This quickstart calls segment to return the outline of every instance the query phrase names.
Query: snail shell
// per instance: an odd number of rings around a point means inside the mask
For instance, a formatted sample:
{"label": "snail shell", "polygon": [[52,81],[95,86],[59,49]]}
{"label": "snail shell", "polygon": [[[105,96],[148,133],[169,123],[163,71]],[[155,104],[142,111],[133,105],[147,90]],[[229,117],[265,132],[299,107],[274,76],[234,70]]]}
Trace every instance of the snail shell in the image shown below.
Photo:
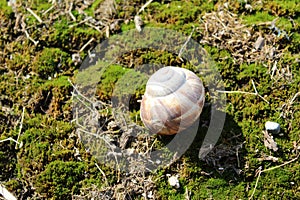
{"label": "snail shell", "polygon": [[169,66],[160,69],[151,76],[147,83],[145,93],[142,99],[140,112],[141,118],[145,126],[153,133],[164,135],[172,135],[184,130],[193,124],[197,120],[201,113],[205,99],[205,91],[202,82],[197,75],[187,69]]}

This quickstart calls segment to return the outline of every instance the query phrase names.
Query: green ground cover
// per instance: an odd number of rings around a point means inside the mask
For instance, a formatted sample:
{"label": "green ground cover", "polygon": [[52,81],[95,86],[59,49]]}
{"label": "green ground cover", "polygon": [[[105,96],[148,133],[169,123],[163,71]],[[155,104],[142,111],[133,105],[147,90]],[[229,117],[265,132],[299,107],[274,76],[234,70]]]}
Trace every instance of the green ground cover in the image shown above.
{"label": "green ground cover", "polygon": [[[72,112],[72,83],[79,72],[80,62],[71,57],[78,55],[82,61],[97,44],[114,35],[135,28],[134,17],[147,1],[143,0],[115,1],[111,0],[81,1],[52,2],[44,0],[36,1],[16,1],[15,7],[8,6],[6,0],[0,0],[0,140],[11,138],[18,140],[19,144],[12,141],[4,141],[0,143],[0,182],[19,199],[121,199],[145,199],[142,194],[151,191],[156,199],[300,199],[300,166],[299,162],[300,140],[300,33],[300,0],[286,1],[278,0],[274,1],[218,0],[152,1],[139,15],[144,22],[144,27],[155,27],[166,28],[180,32],[188,37],[194,29],[192,38],[200,43],[212,58],[224,81],[226,91],[237,91],[254,92],[252,80],[261,96],[237,93],[227,93],[226,122],[217,146],[208,159],[200,160],[198,156],[201,138],[207,127],[202,126],[194,142],[185,154],[175,162],[152,173],[129,175],[113,169],[97,160],[85,147],[76,133]],[[147,63],[170,65],[191,68],[190,63],[181,60],[170,52],[140,49],[116,59],[116,63],[104,72],[97,88],[98,99],[108,104],[114,87],[121,88],[118,92],[123,93],[124,88],[114,84],[125,85],[124,80],[117,82],[119,78],[126,75],[128,81],[141,75],[132,70]],[[264,125],[266,121],[277,121],[281,126],[281,133],[273,138],[278,145],[278,151],[269,150],[264,143]],[[144,91],[145,76],[139,82],[127,83],[137,85],[134,96],[130,100],[130,117],[142,126],[139,116],[139,107],[136,101],[140,99]],[[231,33],[220,40],[210,35],[216,30],[205,29],[205,23],[215,23],[214,28],[219,24],[218,19],[223,21],[224,27],[234,22],[242,27],[238,33],[236,29],[224,28],[224,33]],[[258,35],[263,36],[270,51],[257,53],[253,46]],[[179,175],[180,188],[176,189],[168,184],[168,174]],[[107,127],[109,122],[114,121],[110,106],[105,112],[99,112]],[[170,139],[153,135],[154,149],[162,146]],[[246,34],[250,34],[248,42],[238,41],[234,35]],[[209,108],[204,108],[201,118],[202,123],[207,120],[210,112]],[[222,18],[222,11],[232,16],[232,20]],[[122,132],[120,127],[110,133],[119,136]],[[42,22],[30,12],[28,8],[41,18]],[[271,50],[275,52],[274,56],[266,56]],[[246,49],[236,55],[237,48]],[[206,99],[209,104],[211,100],[207,94]],[[133,149],[135,143],[128,144]],[[259,173],[259,169],[263,170],[272,169]],[[218,17],[210,18],[214,14]]]}

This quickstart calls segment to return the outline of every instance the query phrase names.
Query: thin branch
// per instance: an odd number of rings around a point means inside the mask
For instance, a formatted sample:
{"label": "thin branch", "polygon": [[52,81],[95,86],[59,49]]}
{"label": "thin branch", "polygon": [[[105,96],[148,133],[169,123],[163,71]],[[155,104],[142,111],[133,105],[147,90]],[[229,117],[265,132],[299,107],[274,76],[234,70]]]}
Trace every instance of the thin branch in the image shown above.
{"label": "thin branch", "polygon": [[154,0],[150,0],[146,2],[140,9],[137,13],[137,16],[140,12],[144,11],[144,9]]}
{"label": "thin branch", "polygon": [[95,102],[93,102],[82,94],[76,87],[69,78],[68,81],[72,86],[78,94],[78,95],[82,96],[85,100],[92,104]]}
{"label": "thin branch", "polygon": [[99,28],[100,27],[98,27],[86,22],[85,24],[93,28],[99,32],[99,33],[103,33],[102,32]]}
{"label": "thin branch", "polygon": [[297,92],[294,96],[290,101],[290,105],[292,105],[297,97],[300,95],[300,92]]}
{"label": "thin branch", "polygon": [[178,57],[182,60],[181,56],[183,52],[184,49],[190,40],[195,30],[195,28],[193,25],[193,29],[186,41],[182,46],[178,54]]}
{"label": "thin branch", "polygon": [[106,175],[102,169],[101,169],[97,163],[95,163],[96,166],[103,176],[105,180],[106,183],[108,183],[106,176]]}
{"label": "thin branch", "polygon": [[94,38],[92,38],[78,51],[81,52],[90,44],[90,43],[94,41]]}
{"label": "thin branch", "polygon": [[262,99],[267,103],[269,104],[269,102],[263,97],[259,94],[257,90],[253,80],[251,80],[252,82],[253,87],[257,96],[258,96]]}
{"label": "thin branch", "polygon": [[257,95],[257,94],[252,92],[238,91],[227,91],[215,90],[220,93],[235,94],[244,94]]}
{"label": "thin branch", "polygon": [[43,22],[39,16],[33,12],[30,8],[26,8],[26,10],[32,14],[40,23],[44,23]]}
{"label": "thin branch", "polygon": [[269,171],[282,167],[295,161],[298,159],[300,154],[299,153],[296,157],[291,160],[277,166],[272,167],[267,169],[261,170],[261,166],[258,170],[259,170],[258,172],[258,176],[256,181],[255,186],[251,195],[249,198],[249,200],[253,198],[255,192],[258,184],[258,182],[260,178],[261,173]]}
{"label": "thin branch", "polygon": [[38,41],[36,41],[31,37],[30,36],[26,29],[24,29],[24,30],[26,37],[36,45],[40,42]]}
{"label": "thin branch", "polygon": [[0,140],[0,144],[2,142],[8,141],[12,141],[20,145],[20,143],[14,139],[10,137],[2,140]]}
{"label": "thin branch", "polygon": [[0,193],[5,199],[12,200],[16,200],[18,199],[3,186],[5,185],[0,184]]}
{"label": "thin branch", "polygon": [[42,15],[45,15],[54,8],[53,4],[50,8],[45,11]]}
{"label": "thin branch", "polygon": [[[96,112],[90,107],[92,106],[89,106],[82,100],[77,96],[79,95],[77,95],[72,92],[70,93],[74,96],[76,96],[77,100],[81,102],[79,103],[81,103],[86,107],[93,113]],[[82,97],[84,97],[83,95]]]}
{"label": "thin branch", "polygon": [[68,13],[74,22],[75,20],[76,22],[76,19],[74,15],[72,14],[73,2],[71,2],[70,9],[69,7]]}
{"label": "thin branch", "polygon": [[265,172],[269,171],[282,167],[295,161],[298,159],[300,154],[298,154],[295,158],[291,160],[277,166],[272,167],[267,169],[262,170],[261,172]]}
{"label": "thin branch", "polygon": [[249,198],[249,200],[251,200],[253,197],[257,187],[259,179],[260,179],[260,176],[262,172],[261,170],[261,166],[259,169],[258,176],[256,181],[255,186],[251,195]]}
{"label": "thin branch", "polygon": [[38,41],[36,41],[31,37],[30,36],[26,29],[26,24],[24,20],[25,20],[24,16],[21,20],[21,22],[22,32],[23,30],[27,38],[31,41],[36,45],[40,42]]}
{"label": "thin branch", "polygon": [[[113,152],[115,152],[114,150],[114,146],[111,146],[115,144],[112,144],[104,137],[93,133],[81,128],[79,128],[76,130],[82,131],[84,133],[91,135],[104,141],[109,147]],[[114,157],[116,162],[118,174],[118,180],[119,182],[120,174],[120,170],[121,172],[119,162],[117,157],[114,153],[113,155]],[[79,124],[78,122],[77,124]]]}
{"label": "thin branch", "polygon": [[245,94],[254,95],[259,97],[265,101],[265,102],[269,104],[269,101],[268,101],[263,97],[259,94],[257,90],[253,80],[251,80],[252,82],[253,87],[255,92],[254,93],[252,92],[236,91],[228,91],[216,90],[216,91],[221,93],[236,94],[234,93]]}
{"label": "thin branch", "polygon": [[[25,111],[25,107],[23,107],[22,115],[20,125],[20,127],[17,139],[16,141],[18,142],[19,140],[19,138],[21,134],[23,126],[24,117]],[[17,146],[17,142],[15,148],[16,150],[18,147]],[[19,143],[19,147],[19,149],[21,145]]]}

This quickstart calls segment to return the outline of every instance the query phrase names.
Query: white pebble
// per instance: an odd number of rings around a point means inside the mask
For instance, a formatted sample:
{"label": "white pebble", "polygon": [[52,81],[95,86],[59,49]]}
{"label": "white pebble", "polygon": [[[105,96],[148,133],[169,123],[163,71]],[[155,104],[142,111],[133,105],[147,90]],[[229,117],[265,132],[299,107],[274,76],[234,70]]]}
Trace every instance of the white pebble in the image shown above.
{"label": "white pebble", "polygon": [[270,121],[267,121],[265,124],[265,129],[270,132],[275,133],[279,133],[280,131],[280,125],[278,123]]}
{"label": "white pebble", "polygon": [[169,177],[168,181],[171,186],[177,188],[181,187],[180,186],[178,178],[178,176],[172,176],[170,177]]}

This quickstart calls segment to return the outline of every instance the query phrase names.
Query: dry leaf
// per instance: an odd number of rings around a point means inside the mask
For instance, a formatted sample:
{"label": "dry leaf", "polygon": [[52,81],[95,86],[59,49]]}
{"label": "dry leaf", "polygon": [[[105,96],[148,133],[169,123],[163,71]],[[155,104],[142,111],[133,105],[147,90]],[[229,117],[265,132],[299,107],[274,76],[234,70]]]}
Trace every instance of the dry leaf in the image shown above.
{"label": "dry leaf", "polygon": [[267,131],[263,131],[264,135],[264,145],[268,148],[274,151],[277,151],[278,150],[277,143],[274,141],[273,136],[269,135]]}

